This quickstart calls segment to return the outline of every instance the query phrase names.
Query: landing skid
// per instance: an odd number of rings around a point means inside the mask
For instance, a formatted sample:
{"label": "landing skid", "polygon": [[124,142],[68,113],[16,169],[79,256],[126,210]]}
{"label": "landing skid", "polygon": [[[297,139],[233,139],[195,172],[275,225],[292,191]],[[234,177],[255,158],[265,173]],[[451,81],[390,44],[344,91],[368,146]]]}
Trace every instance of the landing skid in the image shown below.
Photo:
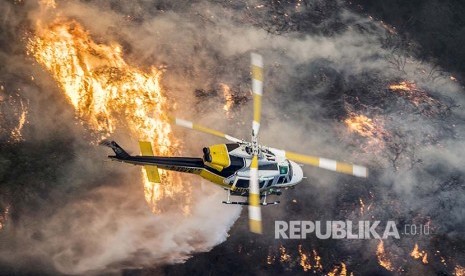
{"label": "landing skid", "polygon": [[[231,191],[228,189],[224,189],[227,190],[227,201],[222,201],[223,204],[242,205],[249,205],[249,203],[248,201],[242,202],[230,201]],[[260,205],[265,206],[272,205],[276,205],[280,203],[280,201],[267,202],[266,200],[267,198],[267,192],[266,192],[260,197],[264,199],[260,203]]]}

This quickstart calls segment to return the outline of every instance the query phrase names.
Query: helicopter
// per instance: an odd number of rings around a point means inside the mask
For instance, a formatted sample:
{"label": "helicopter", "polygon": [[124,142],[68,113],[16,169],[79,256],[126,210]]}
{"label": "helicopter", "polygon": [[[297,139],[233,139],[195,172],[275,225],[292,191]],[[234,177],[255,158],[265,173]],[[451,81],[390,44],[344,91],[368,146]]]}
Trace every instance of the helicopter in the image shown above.
{"label": "helicopter", "polygon": [[[261,145],[257,142],[260,128],[262,95],[263,95],[263,57],[256,53],[251,53],[251,64],[253,107],[253,117],[251,141],[242,140],[216,130],[179,118],[169,118],[172,124],[224,138],[231,143],[218,144],[203,148],[203,154],[202,158],[186,157],[170,157],[154,156],[151,143],[144,141],[139,141],[141,156],[132,156],[114,141],[104,140],[101,144],[111,148],[116,155],[108,156],[111,160],[144,166],[149,182],[160,183],[159,169],[195,174],[227,190],[227,199],[221,203],[244,205],[248,205],[249,226],[250,232],[262,234],[261,206],[278,204],[280,201],[267,202],[267,196],[274,195],[281,196],[281,190],[295,186],[305,178],[300,164],[305,164],[337,172],[360,177],[368,177],[368,171],[366,167],[314,156],[310,156]],[[248,197],[248,201],[231,201],[230,196],[237,196]]]}

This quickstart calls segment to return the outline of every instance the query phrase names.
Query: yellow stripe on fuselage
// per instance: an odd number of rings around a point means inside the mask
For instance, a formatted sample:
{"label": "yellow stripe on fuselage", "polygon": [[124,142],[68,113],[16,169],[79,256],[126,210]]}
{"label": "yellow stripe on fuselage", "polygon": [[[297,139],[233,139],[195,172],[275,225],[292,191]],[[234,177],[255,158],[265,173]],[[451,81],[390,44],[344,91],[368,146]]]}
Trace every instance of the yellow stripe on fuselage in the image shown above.
{"label": "yellow stripe on fuselage", "polygon": [[207,180],[223,187],[230,188],[231,186],[224,183],[224,177],[217,175],[205,169],[202,169],[198,175]]}

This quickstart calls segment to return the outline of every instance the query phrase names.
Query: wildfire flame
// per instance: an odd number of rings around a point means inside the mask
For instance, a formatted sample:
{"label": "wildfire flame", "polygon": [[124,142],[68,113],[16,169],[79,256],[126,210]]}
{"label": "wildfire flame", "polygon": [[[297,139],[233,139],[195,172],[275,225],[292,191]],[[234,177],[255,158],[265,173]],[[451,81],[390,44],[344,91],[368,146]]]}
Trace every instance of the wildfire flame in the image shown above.
{"label": "wildfire flame", "polygon": [[385,140],[389,135],[387,131],[383,127],[382,121],[378,120],[374,120],[362,114],[357,114],[351,112],[344,122],[350,132],[355,133],[363,137],[367,138],[367,144],[364,150],[371,151],[375,151],[382,150],[385,146]]}
{"label": "wildfire flame", "polygon": [[[340,266],[336,266],[326,275],[331,276],[347,276],[347,269],[345,263],[342,262]],[[350,273],[350,275],[353,275],[353,273]]]}
{"label": "wildfire flame", "polygon": [[386,29],[389,33],[393,34],[397,34],[396,28],[389,25],[382,21],[380,21],[380,23],[384,29]]}
{"label": "wildfire flame", "polygon": [[376,129],[372,120],[364,115],[358,115],[352,114],[350,117],[345,120],[346,125],[348,126],[351,131],[355,132],[364,137],[373,137],[375,134]]}
{"label": "wildfire flame", "polygon": [[282,245],[281,244],[279,248],[280,254],[280,261],[281,263],[286,262],[288,262],[289,261],[291,257],[290,255],[286,253],[286,248]]}
{"label": "wildfire flame", "polygon": [[457,265],[454,270],[454,275],[457,276],[465,276],[465,267],[463,266]]}
{"label": "wildfire flame", "polygon": [[303,245],[299,245],[298,250],[300,258],[300,265],[305,272],[311,269],[312,269],[312,264],[311,266],[310,260],[306,253],[303,251],[302,246]]}
{"label": "wildfire flame", "polygon": [[46,8],[52,8],[52,9],[56,8],[56,4],[55,0],[39,0],[39,3],[41,7]]}
{"label": "wildfire flame", "polygon": [[359,198],[360,206],[360,212],[363,216],[364,213],[365,207],[365,205],[363,201],[362,198]]}
{"label": "wildfire flame", "polygon": [[427,255],[428,254],[424,251],[420,251],[419,248],[418,244],[416,243],[411,253],[410,252],[410,256],[414,258],[415,259],[419,259],[421,258],[423,264],[428,264]]}
{"label": "wildfire flame", "polygon": [[387,270],[390,271],[394,271],[394,267],[391,261],[387,256],[386,252],[385,251],[384,244],[382,240],[380,240],[379,245],[378,243],[376,254],[378,259],[378,263]]}
{"label": "wildfire flame", "polygon": [[316,250],[311,251],[313,252],[314,268],[315,270],[320,271],[323,269],[323,266],[321,262],[321,258],[318,254]]}
{"label": "wildfire flame", "polygon": [[225,100],[225,105],[224,103],[223,109],[226,113],[227,116],[230,117],[230,111],[234,104],[234,100],[232,92],[229,86],[225,84],[221,83],[223,84],[220,84],[221,88],[223,91],[223,96]]}
{"label": "wildfire flame", "polygon": [[389,89],[395,91],[411,91],[417,89],[416,86],[417,85],[413,82],[403,81],[397,84],[393,84],[389,86]]}
{"label": "wildfire flame", "polygon": [[431,97],[424,91],[418,88],[414,82],[404,81],[396,84],[389,85],[389,89],[407,100],[411,103],[416,107],[419,108],[421,107],[421,113],[428,115],[435,115],[445,111],[445,106],[439,101]]}
{"label": "wildfire flame", "polygon": [[8,220],[10,206],[8,204],[2,214],[0,214],[0,230],[3,230],[5,227],[5,225]]}
{"label": "wildfire flame", "polygon": [[276,256],[271,254],[270,252],[267,257],[267,264],[270,265],[274,263],[276,259]]}
{"label": "wildfire flame", "polygon": [[21,133],[24,126],[26,122],[27,114],[27,110],[22,101],[21,104],[21,113],[18,120],[18,125],[12,130],[11,134],[11,138],[15,141],[21,141],[23,138]]}
{"label": "wildfire flame", "polygon": [[[19,142],[23,140],[23,136],[22,132],[24,127],[27,122],[27,117],[28,113],[27,106],[27,102],[23,101],[20,97],[19,92],[15,95],[9,95],[5,93],[5,87],[2,85],[0,85],[0,133],[3,135],[0,135],[1,139],[5,139],[11,142]],[[9,112],[11,109],[12,113]]]}
{"label": "wildfire flame", "polygon": [[371,203],[367,206],[361,197],[360,199],[359,197],[360,209],[360,214],[363,215],[364,215],[366,210],[367,211],[369,212],[372,206],[372,203]]}
{"label": "wildfire flame", "polygon": [[[278,258],[281,265],[285,265],[291,268],[296,266],[300,266],[304,272],[313,272],[313,274],[321,274],[324,270],[322,259],[318,254],[317,250],[306,251],[302,245],[298,245],[297,251],[298,255],[289,253],[288,249],[287,249],[281,244],[278,249],[279,253],[277,255],[273,254],[272,250],[270,248],[266,261],[268,265],[273,265]],[[336,276],[336,275],[340,276],[353,275],[353,273],[348,274],[348,272],[345,263],[341,262],[340,265],[336,265],[325,275]]]}
{"label": "wildfire flame", "polygon": [[[128,130],[131,136],[139,140],[151,141],[154,145],[154,155],[170,155],[178,143],[172,135],[170,126],[165,114],[168,107],[167,100],[163,94],[159,83],[161,75],[160,71],[153,67],[147,72],[128,64],[123,57],[122,47],[118,43],[100,44],[93,41],[89,33],[77,22],[72,20],[59,19],[49,25],[43,26],[38,22],[36,34],[29,41],[27,47],[28,51],[36,60],[40,64],[48,70],[67,97],[70,104],[74,107],[77,117],[83,121],[85,125],[102,138],[107,137],[119,129]],[[153,212],[161,212],[157,204],[161,199],[182,194],[183,210],[188,213],[189,196],[186,196],[186,189],[191,189],[170,173],[165,171],[161,171],[163,185],[150,183],[144,176],[144,188],[146,201],[151,207]]]}

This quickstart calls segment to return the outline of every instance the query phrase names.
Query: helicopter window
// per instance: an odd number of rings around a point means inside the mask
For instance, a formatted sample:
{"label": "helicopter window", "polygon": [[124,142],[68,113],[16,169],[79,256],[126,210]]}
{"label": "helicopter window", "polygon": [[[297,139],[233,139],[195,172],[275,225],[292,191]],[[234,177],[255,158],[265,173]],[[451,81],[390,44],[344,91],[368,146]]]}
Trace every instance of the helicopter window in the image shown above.
{"label": "helicopter window", "polygon": [[205,168],[210,171],[214,172],[214,173],[224,177],[228,177],[232,175],[238,170],[244,167],[245,166],[245,162],[243,158],[238,157],[234,156],[230,156],[230,160],[231,162],[230,166],[227,167],[222,170],[221,172],[217,171],[214,169],[207,166]]}
{"label": "helicopter window", "polygon": [[293,176],[293,170],[291,165],[289,168],[289,172],[288,177],[289,175],[289,181],[291,181]]}
{"label": "helicopter window", "polygon": [[228,152],[230,152],[238,148],[239,146],[239,144],[235,143],[233,144],[226,144],[226,145]]}
{"label": "helicopter window", "polygon": [[288,166],[279,166],[279,170],[281,175],[287,174],[288,172]]}
{"label": "helicopter window", "polygon": [[241,179],[239,179],[236,184],[236,187],[241,188],[248,188],[249,186],[249,180]]}
{"label": "helicopter window", "polygon": [[[249,188],[249,180],[245,179],[239,179],[236,183],[236,187],[239,188]],[[259,187],[262,188],[263,188],[268,181],[267,180],[265,181],[259,181]]]}
{"label": "helicopter window", "polygon": [[285,183],[286,177],[284,176],[280,176],[278,180],[278,184],[282,184]]}
{"label": "helicopter window", "polygon": [[259,168],[257,169],[262,170],[277,170],[277,165],[275,164],[267,164],[259,166]]}

